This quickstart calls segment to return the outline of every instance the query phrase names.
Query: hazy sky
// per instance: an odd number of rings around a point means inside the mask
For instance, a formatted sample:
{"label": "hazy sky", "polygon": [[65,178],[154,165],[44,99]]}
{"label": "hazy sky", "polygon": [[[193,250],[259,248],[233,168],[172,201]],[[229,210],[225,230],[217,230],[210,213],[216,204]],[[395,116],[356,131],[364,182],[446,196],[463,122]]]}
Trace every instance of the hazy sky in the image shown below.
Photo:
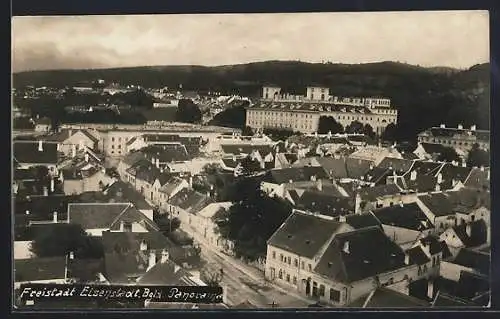
{"label": "hazy sky", "polygon": [[310,62],[330,61],[334,63],[359,63],[385,61],[391,60],[426,66],[447,66],[463,68],[489,61],[489,21],[487,11],[449,11],[443,12],[328,13],[256,14],[96,16],[53,17],[14,17],[12,22],[13,64],[14,71],[50,69],[91,68],[156,65],[221,65],[270,60],[298,60]]}

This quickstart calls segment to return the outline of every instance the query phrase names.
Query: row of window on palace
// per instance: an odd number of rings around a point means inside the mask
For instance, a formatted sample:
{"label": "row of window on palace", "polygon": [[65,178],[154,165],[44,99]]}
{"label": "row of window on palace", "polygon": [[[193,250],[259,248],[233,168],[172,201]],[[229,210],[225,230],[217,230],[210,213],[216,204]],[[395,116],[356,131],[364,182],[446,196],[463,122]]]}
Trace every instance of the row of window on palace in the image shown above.
{"label": "row of window on palace", "polygon": [[266,122],[266,123],[259,121],[249,121],[249,124],[252,125],[261,125],[268,124],[271,126],[283,128],[287,128],[285,127],[292,128],[311,129],[312,129],[312,125],[310,124],[305,124],[301,123],[301,125],[297,125],[297,123],[293,124],[275,123],[276,122],[272,123]]}
{"label": "row of window on palace", "polygon": [[428,138],[427,137],[426,141],[436,143],[452,145],[465,146],[471,146],[475,143],[477,143],[474,141],[469,142],[465,141],[460,141],[444,139]]}
{"label": "row of window on palace", "polygon": [[[280,254],[280,261],[287,264],[292,265],[292,258],[289,256],[285,256],[282,254]],[[297,268],[299,268],[299,260],[296,258],[294,258],[294,262],[293,265]],[[305,262],[303,261],[300,262],[301,269],[305,269]],[[276,252],[274,251],[272,251],[272,258],[275,259],[276,259]],[[312,266],[309,262],[308,267],[308,271],[311,272],[312,270]]]}
{"label": "row of window on palace", "polygon": [[[292,117],[299,118],[297,117],[304,118],[312,118],[312,115],[308,114],[300,114],[296,113],[294,114],[290,113],[278,112],[261,112],[257,113],[249,112],[249,118],[258,117],[256,118],[261,118],[264,116],[269,115],[272,117]],[[354,116],[339,115],[337,116],[333,116],[334,119],[339,120],[355,120],[368,121],[372,121],[375,119],[372,117],[366,117],[360,116],[362,117]],[[377,122],[391,122],[393,123],[397,120],[392,118],[387,119],[383,119],[377,118]],[[280,114],[279,116],[276,114]]]}

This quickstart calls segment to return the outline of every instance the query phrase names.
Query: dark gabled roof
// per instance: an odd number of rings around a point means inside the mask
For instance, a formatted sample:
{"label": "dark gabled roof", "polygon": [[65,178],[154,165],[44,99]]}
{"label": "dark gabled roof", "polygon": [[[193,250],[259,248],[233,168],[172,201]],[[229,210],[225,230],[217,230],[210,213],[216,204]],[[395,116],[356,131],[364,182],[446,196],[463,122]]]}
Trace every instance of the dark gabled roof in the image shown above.
{"label": "dark gabled roof", "polygon": [[68,259],[68,278],[76,279],[82,282],[94,282],[98,280],[98,273],[104,273],[104,259]]}
{"label": "dark gabled roof", "polygon": [[42,143],[42,151],[39,151],[39,142],[27,141],[13,141],[13,155],[16,160],[20,163],[41,164],[58,164],[58,157],[57,144],[53,143]]}
{"label": "dark gabled roof", "polygon": [[298,155],[294,153],[285,153],[284,155],[289,164],[294,164],[298,159]]}
{"label": "dark gabled roof", "polygon": [[402,205],[396,205],[375,210],[373,213],[377,218],[383,225],[394,226],[408,229],[416,231],[421,231],[429,229],[433,227],[431,221],[427,218],[425,214],[416,203],[411,203]]}
{"label": "dark gabled roof", "polygon": [[126,254],[116,253],[105,253],[105,277],[112,283],[121,283],[125,284],[128,283],[128,277],[130,276],[137,277],[142,275],[145,273],[147,266],[147,255],[144,259],[138,254]]}
{"label": "dark gabled roof", "polygon": [[160,169],[157,168],[151,165],[147,165],[149,166],[141,166],[136,168],[136,172],[135,177],[140,180],[147,182],[151,186],[160,175],[161,173]]}
{"label": "dark gabled roof", "polygon": [[233,160],[233,158],[223,158],[222,160],[224,164],[227,168],[236,168],[241,161],[242,160]]}
{"label": "dark gabled roof", "polygon": [[239,144],[223,144],[221,146],[223,153],[227,154],[240,155],[248,155],[255,151],[258,151],[260,155],[264,157],[270,153],[273,153],[273,149],[271,145],[261,145]]}
{"label": "dark gabled roof", "polygon": [[459,280],[456,289],[456,295],[462,298],[470,300],[477,297],[482,295],[490,291],[490,280],[487,276],[473,273],[466,271],[461,271]]}
{"label": "dark gabled roof", "polygon": [[192,189],[184,188],[177,193],[169,199],[168,203],[174,206],[176,206],[188,212],[195,214],[208,205],[214,201],[209,197]]}
{"label": "dark gabled roof", "polygon": [[410,175],[407,174],[405,177],[406,189],[411,190],[418,192],[428,192],[435,191],[437,182],[437,177],[432,176],[428,175],[421,175],[417,176],[415,180],[411,180]]}
{"label": "dark gabled roof", "polygon": [[490,168],[484,168],[486,169],[482,170],[479,168],[473,168],[469,176],[465,182],[465,186],[470,188],[481,189],[490,189],[490,181],[488,178]]}
{"label": "dark gabled roof", "polygon": [[[491,192],[477,189],[466,188],[462,188],[457,191],[452,191],[445,193],[449,196],[450,200],[454,206],[454,209],[460,208],[464,209],[473,210],[479,208],[483,206],[491,210]],[[456,210],[461,211],[462,210]]]}
{"label": "dark gabled roof", "polygon": [[181,268],[177,268],[175,264],[171,261],[167,261],[165,262],[158,262],[139,279],[138,283],[144,285],[160,285],[183,286],[187,286],[189,285],[187,281],[183,280],[187,273],[183,270]]}
{"label": "dark gabled roof", "polygon": [[386,196],[396,195],[400,194],[401,190],[396,184],[390,184],[386,185],[380,185],[372,187],[364,188],[362,188],[359,192],[360,195],[363,200],[367,200],[368,201],[373,202],[380,198],[382,198]]}
{"label": "dark gabled roof", "polygon": [[354,211],[354,204],[352,200],[348,197],[341,197],[333,196],[315,191],[305,191],[295,203],[297,208],[311,212],[333,217],[339,217],[337,216],[352,214]]}
{"label": "dark gabled roof", "polygon": [[326,173],[324,169],[320,167],[290,167],[292,168],[274,169],[270,170],[265,176],[264,180],[273,183],[280,184],[289,183],[289,181],[297,182],[300,181],[310,181],[314,175],[317,179],[324,179],[328,178]]}
{"label": "dark gabled roof", "polygon": [[366,303],[365,308],[415,308],[429,307],[429,303],[411,296],[401,293],[391,289],[385,288],[379,288],[372,294],[370,294],[369,300],[365,300]]}
{"label": "dark gabled roof", "polygon": [[321,157],[314,158],[319,164],[330,176],[330,177],[339,178],[347,178],[348,176],[346,162],[347,161],[343,158]]}
{"label": "dark gabled roof", "polygon": [[181,144],[165,144],[161,145],[150,145],[140,150],[145,154],[145,156],[148,160],[155,159],[159,159],[160,163],[182,162],[190,159],[190,158],[185,146]]}
{"label": "dark gabled roof", "polygon": [[143,152],[139,151],[134,151],[127,154],[122,161],[129,166],[135,165],[135,164],[141,160],[145,159],[145,156]]}
{"label": "dark gabled roof", "polygon": [[[463,224],[453,227],[453,230],[457,236],[462,242],[466,247],[475,247],[486,243],[487,237],[488,227],[484,221],[485,220],[476,220],[478,221],[471,222],[467,224]],[[471,229],[471,236],[467,235],[467,230],[468,224]]]}
{"label": "dark gabled roof", "polygon": [[430,261],[429,257],[427,256],[420,246],[416,246],[414,247],[409,249],[405,252],[408,254],[410,264],[414,264],[421,265],[425,264]]}
{"label": "dark gabled roof", "polygon": [[416,171],[417,173],[417,177],[420,176],[424,175],[431,176],[436,176],[440,169],[444,164],[430,161],[415,161],[410,171],[409,171],[404,175],[410,177],[411,172]]}
{"label": "dark gabled roof", "polygon": [[[58,219],[62,220],[67,218],[67,214],[68,204],[77,200],[78,196],[65,196],[53,195],[51,196],[34,196],[24,200],[16,200],[14,204],[14,209],[16,225],[21,224],[23,220],[26,224],[30,221],[39,221],[52,220],[53,216],[53,212],[58,211]],[[26,214],[26,210],[29,210],[29,215]]]}
{"label": "dark gabled roof", "polygon": [[163,172],[158,175],[156,179],[158,180],[161,186],[163,186],[175,176],[176,175],[167,172]]}
{"label": "dark gabled roof", "polygon": [[402,249],[396,244],[389,239],[379,227],[370,227],[344,233],[337,234],[332,241],[321,258],[314,271],[337,282],[350,283],[374,276],[400,268],[404,266],[405,255]]}
{"label": "dark gabled roof", "polygon": [[104,229],[109,228],[118,217],[128,209],[133,209],[130,203],[79,203],[77,204],[69,204],[68,209],[68,219],[70,223],[79,225],[84,229]]}
{"label": "dark gabled roof", "polygon": [[390,157],[386,157],[376,166],[379,168],[387,169],[395,171],[398,175],[402,175],[410,170],[413,164],[413,161],[411,160],[394,158]]}
{"label": "dark gabled roof", "polygon": [[137,209],[142,210],[151,210],[152,206],[146,202],[143,195],[139,192],[131,185],[125,182],[121,181],[117,181],[112,184],[106,189],[106,198],[110,203],[111,201],[118,202],[131,202]]}
{"label": "dark gabled roof", "polygon": [[424,247],[429,247],[429,252],[432,256],[442,251],[442,246],[441,241],[437,237],[430,235],[427,236],[419,240],[420,244]]}
{"label": "dark gabled roof", "polygon": [[436,154],[440,154],[446,152],[449,147],[447,147],[441,144],[429,143],[421,143],[421,145],[425,152],[430,155]]}
{"label": "dark gabled roof", "polygon": [[315,216],[297,212],[293,212],[289,217],[271,237],[268,242],[269,245],[288,251],[307,258],[313,258],[327,242],[335,232],[339,230],[342,224],[334,221],[328,220]]}
{"label": "dark gabled roof", "polygon": [[18,181],[21,180],[35,180],[37,179],[37,175],[35,171],[30,169],[15,169],[14,172],[14,180]]}
{"label": "dark gabled roof", "polygon": [[434,215],[439,217],[442,216],[455,215],[453,210],[454,206],[448,196],[444,193],[433,193],[431,194],[421,195],[417,197]]}
{"label": "dark gabled roof", "polygon": [[15,282],[21,282],[45,280],[65,279],[66,256],[61,257],[35,258],[19,260],[15,260],[14,267],[14,272]]}
{"label": "dark gabled roof", "polygon": [[363,214],[359,214],[351,215],[346,216],[346,222],[347,224],[355,229],[359,229],[364,228],[376,226],[379,227],[381,226],[380,223],[372,213],[367,213]]}
{"label": "dark gabled roof", "polygon": [[451,189],[454,185],[452,184],[453,180],[460,181],[464,184],[472,169],[469,167],[455,166],[451,164],[447,163],[442,168],[440,171],[442,178],[441,189]]}
{"label": "dark gabled roof", "polygon": [[490,272],[490,256],[487,254],[469,249],[462,248],[453,260],[452,263],[460,265],[465,267],[474,269],[481,274],[488,276]]}
{"label": "dark gabled roof", "polygon": [[442,259],[445,260],[449,259],[451,256],[452,258],[452,254],[446,242],[446,241],[443,240],[441,241],[440,242],[442,254]]}
{"label": "dark gabled roof", "polygon": [[393,171],[392,171],[388,169],[376,167],[371,168],[366,174],[361,177],[361,179],[367,182],[373,183],[376,184],[385,184],[386,181],[388,176],[393,174]]}
{"label": "dark gabled roof", "polygon": [[365,175],[370,169],[371,165],[373,165],[373,162],[371,161],[361,159],[349,158],[350,157],[346,158],[346,162],[347,174],[349,178],[355,179],[359,179],[360,177]]}
{"label": "dark gabled roof", "polygon": [[58,132],[54,133],[44,136],[44,140],[48,141],[57,142],[63,142],[67,140],[71,135],[70,134],[69,135],[70,131],[69,129],[62,129]]}

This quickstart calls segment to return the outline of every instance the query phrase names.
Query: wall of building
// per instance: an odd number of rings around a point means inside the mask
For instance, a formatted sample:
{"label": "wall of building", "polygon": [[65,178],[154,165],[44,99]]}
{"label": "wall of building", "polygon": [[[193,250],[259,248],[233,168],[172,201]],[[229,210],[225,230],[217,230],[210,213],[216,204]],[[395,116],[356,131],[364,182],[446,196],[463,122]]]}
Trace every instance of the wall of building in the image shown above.
{"label": "wall of building", "polygon": [[[313,260],[299,256],[295,254],[279,248],[269,245],[268,246],[266,258],[265,275],[266,279],[296,289],[302,292],[299,283],[304,279],[306,279],[312,276],[312,271],[315,267],[315,263]],[[282,273],[282,278],[279,277],[280,269]],[[284,258],[282,262],[281,255]],[[288,258],[290,259],[290,263],[288,263]],[[287,274],[288,276],[289,281],[287,281]],[[294,277],[296,281],[294,285]]]}
{"label": "wall of building", "polygon": [[319,124],[319,118],[320,116],[318,112],[296,111],[289,110],[287,111],[276,109],[251,109],[247,109],[246,125],[254,129],[263,129],[267,128],[291,130],[306,133],[312,133],[316,132]]}

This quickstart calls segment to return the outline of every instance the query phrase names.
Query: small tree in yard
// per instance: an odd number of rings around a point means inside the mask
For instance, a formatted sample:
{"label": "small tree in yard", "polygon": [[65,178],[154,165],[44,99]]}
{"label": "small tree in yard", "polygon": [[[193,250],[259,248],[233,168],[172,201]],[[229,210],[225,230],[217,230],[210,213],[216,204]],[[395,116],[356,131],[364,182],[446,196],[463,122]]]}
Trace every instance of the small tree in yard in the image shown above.
{"label": "small tree in yard", "polygon": [[31,245],[31,250],[37,257],[49,257],[64,256],[72,252],[73,252],[76,258],[94,258],[98,259],[103,257],[103,248],[99,239],[88,235],[86,233],[79,225],[71,224],[57,224],[52,226],[50,230],[46,230],[36,233],[34,240]]}
{"label": "small tree in yard", "polygon": [[223,269],[214,264],[208,264],[201,270],[200,274],[200,278],[209,286],[215,287],[219,287],[221,282],[223,278]]}

